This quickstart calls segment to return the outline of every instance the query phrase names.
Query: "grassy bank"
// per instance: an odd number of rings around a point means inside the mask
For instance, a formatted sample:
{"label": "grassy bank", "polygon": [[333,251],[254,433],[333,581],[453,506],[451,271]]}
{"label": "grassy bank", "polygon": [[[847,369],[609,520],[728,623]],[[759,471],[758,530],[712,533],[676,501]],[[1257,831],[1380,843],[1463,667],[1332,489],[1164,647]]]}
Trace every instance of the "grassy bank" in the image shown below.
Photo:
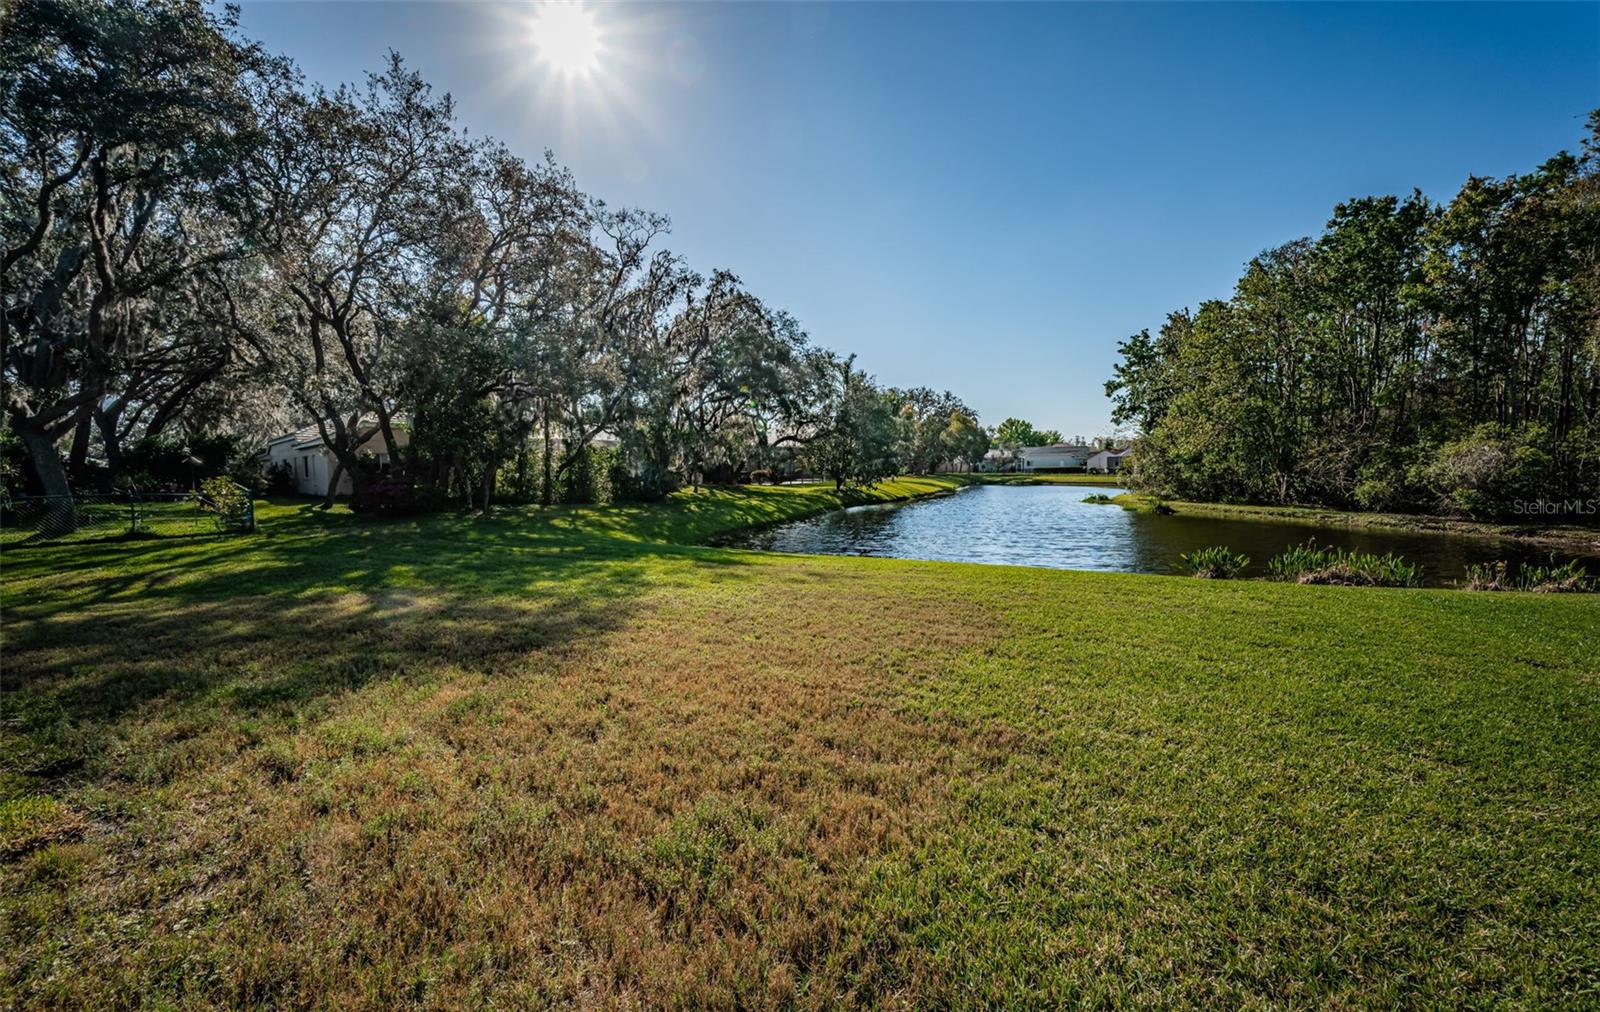
{"label": "grassy bank", "polygon": [[[666,506],[532,510],[375,523],[299,505],[263,506],[259,536],[9,550],[3,555],[4,739],[0,746],[0,1004],[29,1005],[429,1006],[631,1004],[686,1007],[1138,1004],[1581,1005],[1600,987],[1600,629],[1594,601],[1576,597],[1310,587],[868,559],[779,556],[697,546],[723,532],[835,506],[828,489],[783,487],[681,494]],[[883,497],[946,491],[954,480],[923,479],[878,489]]]}
{"label": "grassy bank", "polygon": [[[1600,530],[1575,526],[1532,524],[1510,524],[1411,514],[1351,512],[1311,507],[1245,505],[1195,502],[1179,500],[1161,500],[1162,504],[1178,512],[1220,517],[1230,519],[1301,523],[1312,526],[1336,526],[1511,539],[1555,549],[1588,554],[1600,554]],[[1142,493],[1128,492],[1114,498],[1117,504],[1129,509],[1146,510],[1154,506],[1156,499]]]}

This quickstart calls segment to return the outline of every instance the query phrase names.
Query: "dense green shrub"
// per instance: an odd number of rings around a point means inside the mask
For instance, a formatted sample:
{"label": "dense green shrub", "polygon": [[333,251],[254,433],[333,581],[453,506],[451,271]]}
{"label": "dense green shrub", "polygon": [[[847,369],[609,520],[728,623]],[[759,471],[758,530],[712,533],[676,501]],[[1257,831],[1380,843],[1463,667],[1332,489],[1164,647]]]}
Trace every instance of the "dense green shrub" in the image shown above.
{"label": "dense green shrub", "polygon": [[556,479],[558,501],[568,504],[606,504],[624,499],[641,497],[642,491],[631,478],[623,454],[615,448],[599,448],[590,446],[582,449],[565,472]]}
{"label": "dense green shrub", "polygon": [[27,459],[26,452],[21,440],[11,429],[8,415],[0,415],[0,502],[9,502],[11,496],[26,494]]}
{"label": "dense green shrub", "polygon": [[[266,490],[267,479],[258,450],[246,444],[244,437],[236,435],[197,434],[183,439],[162,436],[141,438],[130,444],[123,452],[118,473],[114,476],[117,487],[151,491],[162,490],[180,491],[194,488],[206,478],[222,476],[254,490]],[[113,475],[101,474],[95,480],[101,482],[111,482]]]}
{"label": "dense green shrub", "polygon": [[628,454],[618,449],[602,451],[600,459],[606,467],[609,502],[623,502],[659,501],[678,489],[680,485],[676,474],[672,472],[657,473],[652,480],[647,480],[644,474],[629,464]]}
{"label": "dense green shrub", "polygon": [[534,503],[541,501],[543,477],[543,466],[542,453],[530,445],[526,445],[500,464],[495,481],[495,499],[501,502]]}
{"label": "dense green shrub", "polygon": [[594,503],[599,500],[592,449],[586,447],[578,451],[569,467],[556,478],[558,502],[568,504],[579,504]]}
{"label": "dense green shrub", "polygon": [[415,481],[401,471],[382,475],[367,483],[359,500],[352,502],[352,510],[376,516],[408,516],[430,511],[438,506],[438,498],[419,489]]}
{"label": "dense green shrub", "polygon": [[1435,509],[1437,498],[1427,482],[1426,473],[1429,449],[1425,447],[1381,448],[1359,469],[1353,495],[1355,504],[1364,510],[1378,512],[1411,512]]}
{"label": "dense green shrub", "polygon": [[1210,579],[1230,579],[1239,575],[1251,562],[1247,556],[1237,553],[1225,546],[1213,546],[1180,556],[1182,566],[1192,576]]}
{"label": "dense green shrub", "polygon": [[299,490],[293,464],[287,460],[281,460],[263,469],[263,482],[267,494],[282,496],[294,494]]}
{"label": "dense green shrub", "polygon": [[1508,433],[1488,424],[1479,426],[1466,437],[1443,444],[1436,451],[1426,473],[1442,509],[1482,518],[1510,516],[1515,501],[1534,499],[1551,483],[1551,457],[1546,448],[1550,434],[1541,426],[1526,426]]}

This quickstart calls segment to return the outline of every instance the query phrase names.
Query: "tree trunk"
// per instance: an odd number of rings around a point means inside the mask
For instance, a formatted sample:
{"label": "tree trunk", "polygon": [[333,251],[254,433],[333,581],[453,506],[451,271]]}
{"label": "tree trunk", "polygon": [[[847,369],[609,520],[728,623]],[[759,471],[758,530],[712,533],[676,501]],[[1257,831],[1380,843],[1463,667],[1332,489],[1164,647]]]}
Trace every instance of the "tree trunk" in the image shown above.
{"label": "tree trunk", "polygon": [[553,481],[549,410],[547,403],[544,407],[542,420],[543,434],[542,461],[543,477],[540,500],[543,505],[548,506],[553,503]]}
{"label": "tree trunk", "polygon": [[13,427],[23,442],[44,495],[51,496],[70,497],[71,491],[69,479],[55,445],[55,440],[45,431],[13,416]]}
{"label": "tree trunk", "polygon": [[95,410],[94,415],[95,423],[100,432],[108,469],[113,482],[120,475],[122,468],[122,458],[118,428],[124,401],[120,403],[110,411]]}
{"label": "tree trunk", "polygon": [[344,473],[344,465],[342,460],[336,460],[334,469],[330,479],[327,491],[320,508],[326,509],[331,508],[334,502],[338,487]]}
{"label": "tree trunk", "polygon": [[45,495],[51,497],[40,518],[38,529],[40,535],[47,537],[69,532],[76,528],[76,513],[67,473],[55,448],[55,440],[44,430],[14,418],[13,425],[23,442]]}
{"label": "tree trunk", "polygon": [[84,476],[91,433],[91,406],[87,404],[79,410],[75,424],[68,465],[68,473],[81,484]]}
{"label": "tree trunk", "polygon": [[375,412],[386,447],[386,451],[390,460],[396,460],[400,454],[393,428],[391,416],[386,407],[379,401],[375,407]]}

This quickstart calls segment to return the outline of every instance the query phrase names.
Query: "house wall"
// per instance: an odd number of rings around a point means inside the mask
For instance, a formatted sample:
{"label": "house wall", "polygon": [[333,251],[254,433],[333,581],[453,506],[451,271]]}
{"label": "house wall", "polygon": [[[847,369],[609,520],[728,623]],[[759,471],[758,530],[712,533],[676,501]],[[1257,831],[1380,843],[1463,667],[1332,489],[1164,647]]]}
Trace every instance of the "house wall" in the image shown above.
{"label": "house wall", "polygon": [[296,491],[306,495],[324,495],[328,474],[322,451],[316,448],[297,449],[293,440],[283,440],[269,446],[267,453],[267,466],[275,466],[281,463],[288,463],[293,469]]}
{"label": "house wall", "polygon": [[1052,452],[1044,448],[1022,448],[1020,462],[1022,471],[1032,471],[1044,469],[1070,469],[1085,468],[1089,455],[1085,452]]}
{"label": "house wall", "polygon": [[1106,451],[1101,451],[1090,457],[1087,464],[1087,469],[1092,472],[1105,473],[1111,473],[1119,470],[1125,455],[1110,453]]}
{"label": "house wall", "polygon": [[[299,494],[311,496],[325,496],[337,464],[336,456],[324,446],[301,443],[297,446],[294,439],[284,439],[269,445],[266,456],[269,467],[285,461],[294,469],[296,490]],[[381,463],[387,460],[387,448],[380,432],[376,433],[361,446],[361,452],[378,457]],[[354,489],[349,474],[341,474],[336,495],[350,495]],[[398,427],[395,431],[395,441],[400,448],[409,445],[409,432]]]}
{"label": "house wall", "polygon": [[[380,432],[376,432],[360,446],[359,454],[369,455],[378,459],[380,466],[388,464],[390,460],[388,448]],[[337,464],[337,459],[330,451],[324,450],[326,461],[326,474],[322,483],[323,491],[315,494],[326,495],[325,489]],[[342,473],[336,495],[346,496],[353,493],[353,482],[348,473]],[[397,450],[409,446],[409,431],[402,428],[396,428],[393,433]]]}

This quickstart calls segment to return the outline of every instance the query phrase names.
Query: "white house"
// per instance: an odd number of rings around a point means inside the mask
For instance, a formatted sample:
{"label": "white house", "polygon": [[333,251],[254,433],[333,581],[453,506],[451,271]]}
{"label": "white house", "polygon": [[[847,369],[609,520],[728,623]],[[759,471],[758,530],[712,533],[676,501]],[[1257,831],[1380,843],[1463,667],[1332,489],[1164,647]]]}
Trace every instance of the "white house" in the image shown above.
{"label": "white house", "polygon": [[1095,452],[1094,448],[1077,444],[1054,444],[1047,446],[1023,447],[1020,452],[1020,470],[1027,472],[1054,470],[1080,470],[1087,467],[1089,459]]}
{"label": "white house", "polygon": [[[337,464],[337,459],[332,450],[323,440],[317,426],[313,424],[279,437],[269,442],[262,456],[266,467],[271,468],[287,463],[292,469],[297,491],[304,495],[325,496]],[[387,469],[390,462],[387,446],[380,431],[375,430],[360,446],[358,453],[375,457],[380,469]],[[336,494],[349,495],[353,487],[350,474],[342,473]],[[393,432],[399,448],[409,444],[409,435],[405,428],[396,425]]]}
{"label": "white house", "polygon": [[1088,459],[1086,466],[1087,471],[1101,473],[1113,473],[1120,470],[1123,461],[1131,451],[1126,448],[1120,450],[1108,448],[1093,453]]}

